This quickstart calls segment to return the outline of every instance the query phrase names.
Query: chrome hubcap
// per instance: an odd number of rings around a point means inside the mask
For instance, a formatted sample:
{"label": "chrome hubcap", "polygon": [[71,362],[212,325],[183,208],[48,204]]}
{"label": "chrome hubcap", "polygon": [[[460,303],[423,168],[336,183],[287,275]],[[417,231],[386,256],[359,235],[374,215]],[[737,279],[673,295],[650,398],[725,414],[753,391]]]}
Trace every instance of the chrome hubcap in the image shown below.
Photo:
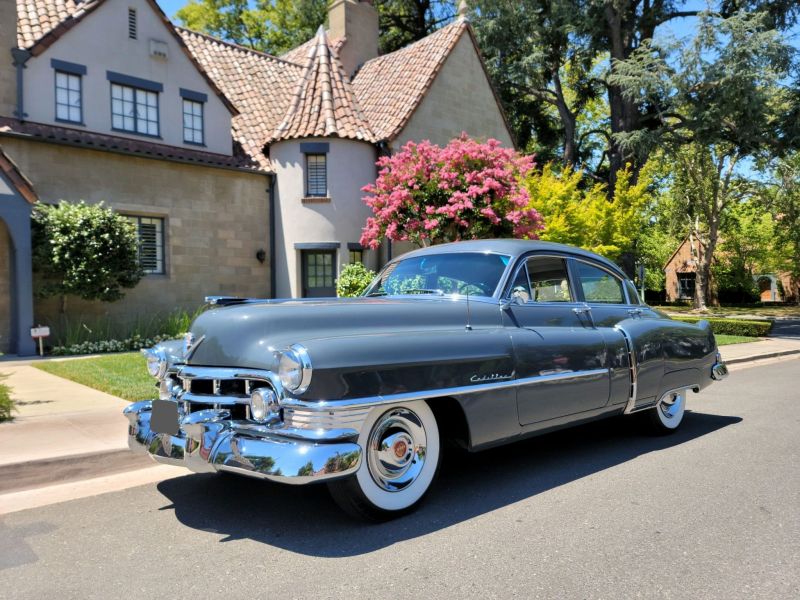
{"label": "chrome hubcap", "polygon": [[424,428],[420,419],[414,412],[405,408],[398,408],[390,410],[379,418],[375,424],[369,438],[367,451],[368,457],[367,465],[370,473],[376,484],[383,489],[391,492],[403,490],[414,482],[422,470],[425,461],[427,440]]}
{"label": "chrome hubcap", "polygon": [[674,392],[665,397],[659,405],[659,409],[666,420],[673,419],[679,416],[683,409],[685,401],[685,396],[684,392]]}

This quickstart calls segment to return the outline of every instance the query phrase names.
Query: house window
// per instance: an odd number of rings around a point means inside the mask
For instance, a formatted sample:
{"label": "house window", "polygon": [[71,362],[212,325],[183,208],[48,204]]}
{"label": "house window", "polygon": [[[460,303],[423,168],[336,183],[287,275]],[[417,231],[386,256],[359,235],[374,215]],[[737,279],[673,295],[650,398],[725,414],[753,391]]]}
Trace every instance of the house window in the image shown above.
{"label": "house window", "polygon": [[139,263],[146,274],[165,274],[164,255],[165,244],[164,233],[164,219],[156,217],[129,216],[129,219],[136,225],[138,244]]}
{"label": "house window", "polygon": [[678,285],[678,299],[693,299],[695,294],[696,273],[677,273]]}
{"label": "house window", "polygon": [[359,263],[363,263],[363,250],[359,249],[350,249],[349,252],[349,262],[352,264]]}
{"label": "house window", "polygon": [[203,103],[185,99],[183,101],[183,136],[184,142],[193,144],[204,145],[203,108]]}
{"label": "house window", "polygon": [[77,74],[56,70],[55,74],[56,120],[74,123],[82,123],[82,77]]}
{"label": "house window", "polygon": [[326,154],[306,154],[306,195],[310,197],[325,197],[327,194],[327,179]]}
{"label": "house window", "polygon": [[156,92],[116,83],[111,83],[112,109],[112,128],[116,130],[157,137],[159,133],[159,110],[158,93]]}

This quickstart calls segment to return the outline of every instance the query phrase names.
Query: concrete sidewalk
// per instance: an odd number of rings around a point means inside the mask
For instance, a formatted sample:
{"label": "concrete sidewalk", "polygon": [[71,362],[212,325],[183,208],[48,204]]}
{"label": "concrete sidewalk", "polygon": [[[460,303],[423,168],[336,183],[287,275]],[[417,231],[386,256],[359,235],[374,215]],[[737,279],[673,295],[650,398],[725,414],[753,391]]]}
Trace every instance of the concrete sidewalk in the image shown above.
{"label": "concrete sidewalk", "polygon": [[725,345],[720,347],[720,352],[724,361],[729,364],[734,364],[796,354],[800,354],[800,339],[784,338],[765,338],[760,341],[745,343]]}

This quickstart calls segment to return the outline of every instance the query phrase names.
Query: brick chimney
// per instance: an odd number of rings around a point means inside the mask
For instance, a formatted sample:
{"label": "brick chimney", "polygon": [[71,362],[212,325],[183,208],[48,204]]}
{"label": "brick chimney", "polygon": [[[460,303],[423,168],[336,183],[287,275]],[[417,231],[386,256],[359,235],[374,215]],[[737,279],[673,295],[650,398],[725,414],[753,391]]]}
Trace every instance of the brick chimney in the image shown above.
{"label": "brick chimney", "polygon": [[17,23],[16,2],[12,0],[0,0],[0,116],[13,116],[16,109],[16,69],[12,55],[11,49],[17,47]]}
{"label": "brick chimney", "polygon": [[378,20],[378,14],[371,0],[334,0],[328,8],[329,26],[329,37],[333,40],[346,37],[345,45],[339,50],[339,57],[347,75],[351,78],[361,65],[370,59],[378,56],[378,39],[379,35]]}

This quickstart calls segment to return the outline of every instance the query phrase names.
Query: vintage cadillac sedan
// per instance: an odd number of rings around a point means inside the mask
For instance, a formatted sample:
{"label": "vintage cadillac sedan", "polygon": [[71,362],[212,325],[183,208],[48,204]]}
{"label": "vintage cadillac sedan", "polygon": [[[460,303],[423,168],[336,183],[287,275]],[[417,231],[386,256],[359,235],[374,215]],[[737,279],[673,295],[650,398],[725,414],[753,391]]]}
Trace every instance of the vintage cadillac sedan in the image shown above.
{"label": "vintage cadillac sedan", "polygon": [[197,318],[183,344],[165,344],[146,351],[149,371],[159,381],[159,398],[127,407],[130,446],[162,463],[182,465],[196,472],[229,472],[291,484],[326,482],[336,502],[351,514],[374,520],[396,517],[417,505],[436,478],[443,443],[449,440],[473,451],[596,419],[634,413],[654,432],[672,433],[682,421],[689,391],[697,392],[728,374],[707,321],[694,325],[675,321],[641,303],[635,288],[616,265],[598,255],[572,247],[536,241],[486,240],[440,245],[408,253],[388,263],[360,298],[299,300],[209,299],[214,306]]}

